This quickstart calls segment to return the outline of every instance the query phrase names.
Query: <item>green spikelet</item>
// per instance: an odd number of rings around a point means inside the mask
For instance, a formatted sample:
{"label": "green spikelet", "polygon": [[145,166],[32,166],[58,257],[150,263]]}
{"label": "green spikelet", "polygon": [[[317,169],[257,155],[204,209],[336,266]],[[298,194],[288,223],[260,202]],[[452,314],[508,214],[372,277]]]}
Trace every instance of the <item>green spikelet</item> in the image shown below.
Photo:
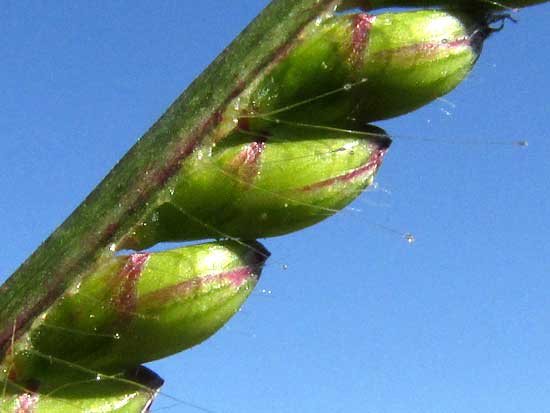
{"label": "green spikelet", "polygon": [[141,222],[125,242],[125,248],[142,249],[159,242],[231,237],[250,239],[279,235],[298,230],[318,222],[335,213],[354,199],[372,182],[390,142],[384,132],[374,127],[364,128],[364,135],[342,131],[318,130],[277,124],[269,133],[251,140],[251,135],[244,133],[236,133],[213,148],[211,153],[198,152],[181,172],[159,208]]}
{"label": "green spikelet", "polygon": [[[412,111],[451,91],[467,76],[478,58],[484,40],[490,32],[484,14],[478,16],[438,10],[424,10],[410,12],[386,13],[376,16],[363,13],[337,16],[312,27],[295,49],[261,80],[250,95],[248,109],[254,117],[250,128],[259,131],[268,127],[263,121],[264,117],[330,125],[343,125],[351,120],[365,123],[390,118]],[[305,102],[299,106],[295,102]],[[285,110],[290,105],[293,109]]]}
{"label": "green spikelet", "polygon": [[56,304],[36,321],[25,340],[20,340],[13,350],[12,375],[18,380],[41,377],[48,369],[48,359],[39,356],[43,354],[85,367],[101,371],[116,371],[173,354],[198,344],[219,330],[242,305],[256,284],[262,267],[269,254],[259,243],[246,243],[228,242],[202,244],[163,252],[140,253],[108,259],[94,273],[72,289]]}

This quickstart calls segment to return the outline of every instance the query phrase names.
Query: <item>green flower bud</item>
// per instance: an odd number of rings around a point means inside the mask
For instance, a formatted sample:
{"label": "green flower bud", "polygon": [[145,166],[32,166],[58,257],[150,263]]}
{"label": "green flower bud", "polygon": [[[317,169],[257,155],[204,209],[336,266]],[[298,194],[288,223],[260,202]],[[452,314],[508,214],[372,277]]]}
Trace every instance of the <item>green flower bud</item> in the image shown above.
{"label": "green flower bud", "polygon": [[197,152],[184,166],[160,207],[138,225],[135,231],[124,243],[124,248],[143,249],[159,242],[230,237],[249,239],[281,235],[307,227],[324,219],[341,209],[355,198],[372,182],[390,142],[389,138],[377,127],[364,128],[366,136],[345,132],[279,124],[271,126],[270,134],[255,139],[245,132],[234,133],[212,149],[212,153]]}
{"label": "green flower bud", "polygon": [[40,376],[46,368],[47,360],[37,359],[36,354],[45,354],[81,366],[100,371],[116,371],[173,354],[200,343],[221,328],[241,306],[257,282],[262,266],[269,254],[259,243],[253,242],[247,244],[228,241],[198,245],[162,252],[134,254],[107,259],[96,271],[67,293],[35,322],[27,336],[15,350],[13,374],[16,378]]}
{"label": "green flower bud", "polygon": [[66,365],[56,365],[55,371],[51,369],[41,376],[40,380],[33,380],[28,382],[24,386],[7,381],[3,392],[0,398],[0,413],[67,413],[100,412],[118,413],[133,412],[146,412],[151,404],[163,382],[156,374],[143,367],[138,368],[115,378],[95,373],[75,370]]}
{"label": "green flower bud", "polygon": [[362,8],[366,10],[370,10],[393,7],[431,7],[436,6],[475,10],[484,10],[505,11],[509,9],[521,8],[543,3],[549,0],[344,0],[339,8],[343,10],[351,8]]}
{"label": "green flower bud", "polygon": [[468,75],[478,57],[484,40],[490,32],[484,17],[476,18],[463,14],[438,10],[424,10],[411,12],[387,13],[376,16],[363,13],[340,15],[312,26],[301,38],[298,43],[252,90],[248,103],[240,103],[254,116],[251,122],[252,130],[263,130],[266,126],[263,117],[298,121],[321,122],[326,125],[341,125],[350,119],[365,123],[393,117],[412,111],[451,91]]}

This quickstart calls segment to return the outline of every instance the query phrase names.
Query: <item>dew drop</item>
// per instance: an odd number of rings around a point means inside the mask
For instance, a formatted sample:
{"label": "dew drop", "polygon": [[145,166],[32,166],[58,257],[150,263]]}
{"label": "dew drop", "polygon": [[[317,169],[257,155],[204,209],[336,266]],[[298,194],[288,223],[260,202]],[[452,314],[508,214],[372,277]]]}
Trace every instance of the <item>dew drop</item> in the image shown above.
{"label": "dew drop", "polygon": [[115,333],[113,336],[113,337],[115,340],[119,340],[121,337],[119,333]]}
{"label": "dew drop", "polygon": [[[240,110],[240,98],[236,98],[233,105],[233,109],[237,111]],[[236,118],[234,118],[233,120],[235,123]],[[238,122],[238,119],[237,120]]]}
{"label": "dew drop", "polygon": [[352,89],[352,85],[350,83],[346,83],[343,87],[343,90],[348,91]]}
{"label": "dew drop", "polygon": [[284,264],[281,266],[282,270],[288,270],[288,265],[286,264]]}
{"label": "dew drop", "polygon": [[96,381],[101,381],[102,379],[101,375],[99,374],[97,374],[95,378]]}
{"label": "dew drop", "polygon": [[516,142],[516,145],[522,147],[527,147],[529,144],[529,142],[524,140],[525,141],[520,141]]}
{"label": "dew drop", "polygon": [[321,64],[322,69],[327,70],[328,68],[328,66],[326,62],[324,60]]}
{"label": "dew drop", "polygon": [[413,234],[409,233],[407,233],[403,235],[404,238],[408,244],[413,244],[416,240]]}
{"label": "dew drop", "polygon": [[284,208],[288,208],[289,204],[288,206],[288,203],[285,203],[284,206]]}
{"label": "dew drop", "polygon": [[108,248],[110,252],[115,252],[116,250],[116,245],[115,243],[111,243]]}

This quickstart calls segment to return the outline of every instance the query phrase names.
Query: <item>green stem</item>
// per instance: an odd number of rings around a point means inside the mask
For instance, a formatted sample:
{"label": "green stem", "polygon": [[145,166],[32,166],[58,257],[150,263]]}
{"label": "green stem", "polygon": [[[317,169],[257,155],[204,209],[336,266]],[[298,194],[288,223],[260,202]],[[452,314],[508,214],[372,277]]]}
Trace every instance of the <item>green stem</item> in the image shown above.
{"label": "green stem", "polygon": [[188,88],[72,214],[23,264],[0,289],[0,351],[5,351],[14,331],[19,335],[33,319],[55,301],[74,281],[95,269],[101,257],[112,255],[120,241],[139,219],[153,210],[157,195],[195,147],[201,144],[222,121],[220,115],[231,100],[235,97],[271,62],[281,55],[306,24],[322,14],[333,10],[338,0],[274,0],[250,25]]}

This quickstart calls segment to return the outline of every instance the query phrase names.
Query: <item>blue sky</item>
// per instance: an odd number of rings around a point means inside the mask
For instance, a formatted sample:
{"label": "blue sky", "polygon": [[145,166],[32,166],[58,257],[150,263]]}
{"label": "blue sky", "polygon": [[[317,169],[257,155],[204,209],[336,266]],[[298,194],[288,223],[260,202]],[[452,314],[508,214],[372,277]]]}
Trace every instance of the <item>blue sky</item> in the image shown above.
{"label": "blue sky", "polygon": [[[547,411],[550,404],[550,312],[550,244],[548,240],[550,203],[549,82],[546,67],[550,53],[550,4],[519,12],[520,24],[511,24],[487,41],[483,55],[469,79],[444,99],[403,118],[380,123],[395,139],[377,180],[379,187],[361,196],[350,208],[314,228],[263,242],[273,253],[258,287],[240,313],[219,334],[201,346],[151,366],[166,379],[165,394],[219,412],[517,413]],[[190,82],[268,2],[239,0],[202,2],[120,2],[98,5],[82,2],[5,2],[0,11],[0,125],[2,148],[0,155],[0,212],[0,279],[6,278],[53,231]],[[170,412],[192,412],[197,410],[160,396],[156,406]],[[409,246],[399,234],[413,232],[417,241]],[[512,141],[529,140],[527,149],[512,145]]]}

